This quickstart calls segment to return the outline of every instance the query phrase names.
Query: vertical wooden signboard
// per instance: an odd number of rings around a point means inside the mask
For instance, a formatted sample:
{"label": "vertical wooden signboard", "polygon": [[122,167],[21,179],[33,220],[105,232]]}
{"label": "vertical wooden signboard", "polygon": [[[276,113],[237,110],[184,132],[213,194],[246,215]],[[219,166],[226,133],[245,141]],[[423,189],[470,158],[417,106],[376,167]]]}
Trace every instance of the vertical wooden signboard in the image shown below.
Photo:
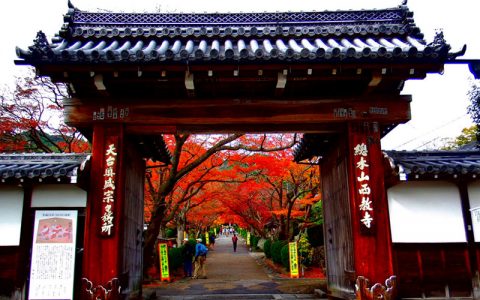
{"label": "vertical wooden signboard", "polygon": [[115,197],[116,181],[117,151],[118,145],[118,138],[114,136],[112,137],[107,137],[107,141],[104,156],[104,170],[103,175],[104,179],[103,188],[101,220],[100,231],[100,235],[104,237],[109,237],[113,235],[114,225],[116,195]]}
{"label": "vertical wooden signboard", "polygon": [[29,289],[28,299],[73,299],[74,276],[76,245],[77,211],[36,211],[32,249]]}
{"label": "vertical wooden signboard", "polygon": [[168,254],[168,245],[165,243],[159,243],[158,246],[159,257],[160,263],[160,269],[161,281],[170,281],[169,271]]}
{"label": "vertical wooden signboard", "polygon": [[299,278],[298,258],[297,247],[297,243],[295,242],[290,242],[289,245],[289,252],[290,272],[290,277],[293,278]]}
{"label": "vertical wooden signboard", "polygon": [[370,180],[370,167],[369,148],[366,135],[355,135],[353,138],[354,145],[353,146],[353,158],[355,182],[355,194],[358,212],[361,231],[365,233],[370,233],[374,228],[374,205],[373,200],[375,195],[373,195]]}
{"label": "vertical wooden signboard", "polygon": [[349,128],[349,172],[352,227],[355,273],[356,277],[361,276],[368,279],[373,284],[382,283],[393,274],[393,268],[391,250],[391,242],[388,213],[388,206],[386,196],[384,180],[384,157],[381,148],[379,127],[377,123],[364,123],[362,124],[352,124]]}

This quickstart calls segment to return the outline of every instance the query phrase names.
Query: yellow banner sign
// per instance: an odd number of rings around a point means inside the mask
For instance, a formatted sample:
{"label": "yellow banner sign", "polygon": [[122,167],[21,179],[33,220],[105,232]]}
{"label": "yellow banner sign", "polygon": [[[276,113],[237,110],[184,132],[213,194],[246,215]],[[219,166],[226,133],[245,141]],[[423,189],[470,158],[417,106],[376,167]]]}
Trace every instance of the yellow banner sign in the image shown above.
{"label": "yellow banner sign", "polygon": [[205,232],[205,241],[207,246],[210,244],[209,239],[209,233],[207,232]]}
{"label": "yellow banner sign", "polygon": [[297,243],[295,242],[290,242],[289,245],[289,252],[290,272],[290,277],[292,278],[297,277],[295,278],[299,278],[298,258],[297,247]]}
{"label": "yellow banner sign", "polygon": [[170,281],[169,271],[168,254],[168,247],[166,243],[160,243],[158,247],[159,249],[160,268],[161,278],[162,282],[164,280]]}
{"label": "yellow banner sign", "polygon": [[250,232],[247,232],[247,242],[246,240],[247,246],[250,246]]}

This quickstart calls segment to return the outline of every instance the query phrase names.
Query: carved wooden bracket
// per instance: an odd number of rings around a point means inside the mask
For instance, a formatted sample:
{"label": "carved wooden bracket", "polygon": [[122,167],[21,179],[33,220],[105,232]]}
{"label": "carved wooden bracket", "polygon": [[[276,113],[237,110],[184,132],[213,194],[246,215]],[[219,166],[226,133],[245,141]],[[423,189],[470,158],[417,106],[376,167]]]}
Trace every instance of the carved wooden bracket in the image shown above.
{"label": "carved wooden bracket", "polygon": [[87,300],[120,300],[120,293],[121,289],[120,282],[118,278],[114,278],[105,285],[107,286],[98,285],[94,287],[92,282],[86,278],[82,278],[82,293],[81,298]]}
{"label": "carved wooden bracket", "polygon": [[385,286],[379,283],[375,283],[372,287],[369,287],[369,280],[362,276],[357,277],[355,286],[356,292],[356,296],[357,300],[374,300],[378,299],[389,300],[394,300],[396,295],[397,289],[397,283],[396,276],[394,275],[385,280]]}

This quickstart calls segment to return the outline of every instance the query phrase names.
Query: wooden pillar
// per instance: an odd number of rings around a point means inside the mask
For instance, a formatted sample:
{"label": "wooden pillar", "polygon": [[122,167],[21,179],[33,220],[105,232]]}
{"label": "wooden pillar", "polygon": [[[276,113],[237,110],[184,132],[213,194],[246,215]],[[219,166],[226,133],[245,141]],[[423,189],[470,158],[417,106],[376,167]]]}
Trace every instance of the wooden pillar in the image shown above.
{"label": "wooden pillar", "polygon": [[[363,123],[359,124],[350,124],[348,128],[348,160],[350,200],[350,207],[352,220],[353,252],[355,271],[357,280],[356,289],[357,298],[361,299],[375,297],[369,288],[377,283],[383,286],[380,290],[392,292],[395,282],[395,278],[391,278],[393,271],[391,238],[388,211],[388,205],[384,182],[383,155],[381,150],[380,135],[377,124],[373,123]],[[391,296],[385,295],[386,299]]]}
{"label": "wooden pillar", "polygon": [[108,294],[109,299],[118,299],[118,288],[120,284],[118,279],[121,274],[123,249],[122,220],[121,216],[124,205],[124,196],[123,189],[126,173],[123,166],[124,154],[124,136],[123,125],[113,125],[109,126],[102,124],[94,126],[93,135],[91,174],[87,205],[85,230],[83,264],[83,276],[82,299],[105,299]]}

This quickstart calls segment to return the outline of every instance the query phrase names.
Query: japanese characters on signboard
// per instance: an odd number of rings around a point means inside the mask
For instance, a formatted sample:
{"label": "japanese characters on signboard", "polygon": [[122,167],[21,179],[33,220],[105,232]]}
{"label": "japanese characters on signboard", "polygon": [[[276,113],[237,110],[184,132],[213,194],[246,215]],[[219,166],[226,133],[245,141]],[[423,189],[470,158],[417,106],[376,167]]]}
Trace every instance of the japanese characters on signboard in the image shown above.
{"label": "japanese characters on signboard", "polygon": [[297,244],[296,242],[290,242],[289,245],[289,252],[290,272],[290,277],[292,278],[296,277],[297,279],[299,276],[298,257],[298,253]]}
{"label": "japanese characters on signboard", "polygon": [[77,211],[46,211],[36,211],[35,215],[34,232],[32,246],[29,287],[29,292],[28,299],[73,299],[75,259],[76,249]]}
{"label": "japanese characters on signboard", "polygon": [[159,251],[160,267],[161,279],[164,280],[170,280],[169,272],[168,253],[168,245],[165,243],[159,243]]}
{"label": "japanese characters on signboard", "polygon": [[372,229],[374,223],[373,202],[370,184],[370,167],[368,147],[366,141],[361,141],[354,146],[354,161],[355,173],[354,171],[355,179],[355,196],[358,201],[356,201],[360,214],[360,223],[364,230],[368,230]]}
{"label": "japanese characters on signboard", "polygon": [[104,171],[103,176],[104,178],[102,196],[102,208],[101,219],[100,234],[103,236],[112,236],[113,232],[115,211],[115,186],[117,158],[117,143],[114,141],[107,143],[104,159]]}

